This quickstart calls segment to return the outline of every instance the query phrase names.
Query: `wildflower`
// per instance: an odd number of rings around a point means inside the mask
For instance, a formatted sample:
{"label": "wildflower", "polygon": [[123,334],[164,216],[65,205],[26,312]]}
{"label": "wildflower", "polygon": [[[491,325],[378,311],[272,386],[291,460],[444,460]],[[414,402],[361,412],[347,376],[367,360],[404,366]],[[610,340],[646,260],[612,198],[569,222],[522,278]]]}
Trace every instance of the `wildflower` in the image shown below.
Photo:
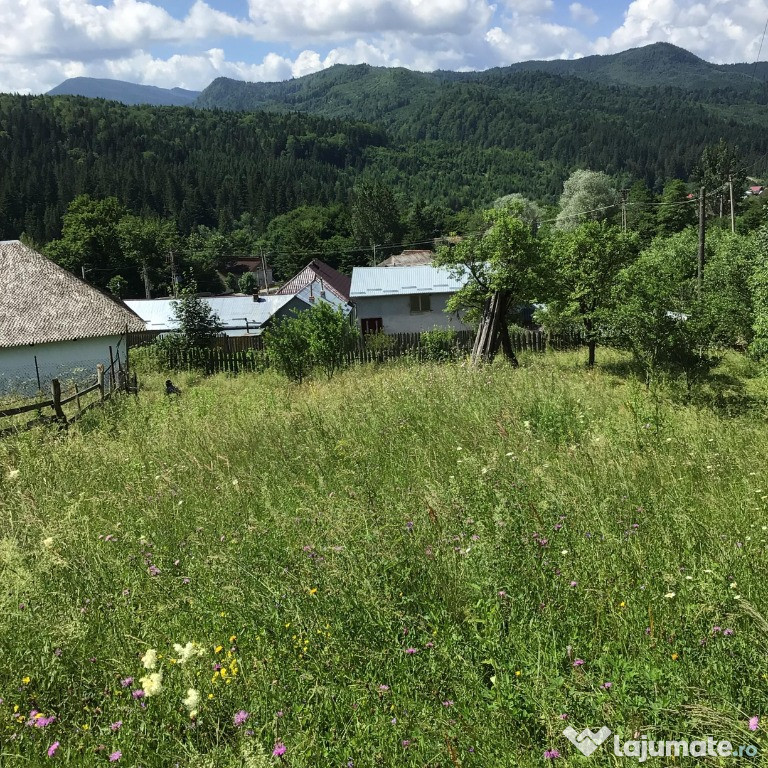
{"label": "wildflower", "polygon": [[390,686],[383,684],[379,686],[378,689],[381,692],[386,692],[390,690]]}
{"label": "wildflower", "polygon": [[122,721],[115,721],[117,722],[113,722],[110,726],[110,729],[114,732],[119,730],[120,729],[122,725]]}
{"label": "wildflower", "polygon": [[454,705],[454,701],[452,700],[446,700],[442,702],[442,705],[445,707],[453,707]]}
{"label": "wildflower", "polygon": [[126,688],[124,687],[129,687],[133,682],[134,678],[129,676],[120,680],[121,687]]}
{"label": "wildflower", "polygon": [[145,691],[141,689],[137,689],[133,691],[132,692],[132,697],[135,699],[141,699],[145,697]]}
{"label": "wildflower", "polygon": [[427,642],[425,645],[426,648],[432,648],[434,647],[434,643],[430,641],[431,642]]}
{"label": "wildflower", "polygon": [[758,730],[759,724],[759,716],[754,716],[749,719],[748,727],[750,731],[754,731]]}
{"label": "wildflower", "polygon": [[147,569],[150,576],[158,576],[161,572],[160,568],[154,564],[151,564]]}
{"label": "wildflower", "polygon": [[731,636],[734,634],[734,630],[729,628],[725,628],[727,629],[723,630],[723,635],[726,636]]}
{"label": "wildflower", "polygon": [[670,599],[674,598],[676,593],[671,591],[664,595],[665,598]]}
{"label": "wildflower", "polygon": [[272,754],[275,757],[279,757],[286,753],[286,748],[284,744],[279,740],[275,745]]}
{"label": "wildflower", "polygon": [[189,688],[187,691],[187,696],[182,702],[185,707],[191,712],[196,710],[198,706],[200,697],[199,696],[199,692],[193,688]]}
{"label": "wildflower", "polygon": [[42,542],[43,546],[48,549],[52,548],[54,543],[54,539],[51,537],[46,537]]}
{"label": "wildflower", "polygon": [[577,586],[578,584],[578,582],[574,580],[572,580],[569,585],[572,588]]}
{"label": "wildflower", "polygon": [[192,642],[188,642],[183,646],[177,643],[172,646],[177,655],[177,663],[182,664],[196,656],[201,656],[205,653],[204,649]]}
{"label": "wildflower", "polygon": [[53,758],[60,746],[60,741],[55,741],[48,747],[47,754],[49,758]]}
{"label": "wildflower", "polygon": [[578,658],[576,659],[575,659],[573,663],[573,667],[579,667],[585,664],[585,660]]}
{"label": "wildflower", "polygon": [[157,652],[155,649],[149,648],[141,659],[142,664],[145,669],[150,670],[154,670],[157,664]]}
{"label": "wildflower", "polygon": [[308,590],[309,595],[311,596],[316,594],[318,590],[317,588],[312,588]]}
{"label": "wildflower", "polygon": [[553,760],[561,756],[560,752],[556,749],[551,749],[553,750],[548,750],[544,752],[544,758],[547,759]]}
{"label": "wildflower", "polygon": [[611,686],[613,685],[612,682],[608,681],[605,681],[601,687],[602,688],[605,690],[608,690],[613,687]]}
{"label": "wildflower", "polygon": [[720,626],[714,626],[712,630],[712,633],[713,635],[721,632],[722,630]]}
{"label": "wildflower", "polygon": [[730,583],[729,587],[732,589],[737,589],[737,585],[738,586],[736,581],[734,581]]}
{"label": "wildflower", "polygon": [[563,713],[559,715],[559,719],[563,720],[567,720],[569,717],[570,716],[566,713]]}
{"label": "wildflower", "polygon": [[567,555],[569,551],[566,549],[562,550],[561,551],[561,555],[565,556],[566,555]]}
{"label": "wildflower", "polygon": [[401,741],[402,745],[404,748],[408,748],[411,744],[411,740],[406,739]]}
{"label": "wildflower", "polygon": [[221,645],[219,645],[214,648],[214,653],[218,654],[219,653],[223,650],[223,646]]}
{"label": "wildflower", "polygon": [[238,727],[242,725],[249,717],[249,713],[244,710],[239,710],[235,715],[233,719],[234,725]]}
{"label": "wildflower", "polygon": [[16,469],[12,469],[10,470],[9,470],[6,476],[7,480],[12,481],[17,479],[20,473],[20,470]]}
{"label": "wildflower", "polygon": [[34,728],[42,728],[46,727],[51,724],[56,720],[56,716],[51,716],[45,717],[41,714],[38,714],[34,720]]}
{"label": "wildflower", "polygon": [[678,660],[679,656],[677,653],[673,653],[670,658],[674,661]]}
{"label": "wildflower", "polygon": [[156,695],[160,693],[162,689],[163,672],[152,672],[149,676],[141,678],[140,682],[145,695],[148,697]]}
{"label": "wildflower", "polygon": [[418,653],[418,649],[412,647],[408,647],[405,651],[406,654],[413,655],[417,653]]}
{"label": "wildflower", "polygon": [[522,673],[521,674],[521,670],[516,670],[515,672],[515,676],[518,677],[520,677]]}
{"label": "wildflower", "polygon": [[109,755],[109,762],[116,762],[120,760],[122,756],[122,752],[120,750],[116,750]]}

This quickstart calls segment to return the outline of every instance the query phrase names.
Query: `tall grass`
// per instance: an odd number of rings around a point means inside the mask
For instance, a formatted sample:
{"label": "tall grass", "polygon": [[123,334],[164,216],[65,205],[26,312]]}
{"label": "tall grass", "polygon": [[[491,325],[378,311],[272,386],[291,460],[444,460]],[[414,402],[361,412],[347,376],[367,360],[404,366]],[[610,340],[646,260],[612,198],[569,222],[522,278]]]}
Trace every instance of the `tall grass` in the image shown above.
{"label": "tall grass", "polygon": [[[476,372],[459,365],[363,367],[299,388],[272,374],[181,380],[182,398],[163,397],[161,379],[147,378],[141,395],[91,414],[67,435],[39,430],[0,443],[0,765],[99,765],[114,757],[131,766],[540,766],[545,750],[559,750],[559,765],[584,762],[561,734],[563,728],[607,725],[626,740],[638,732],[658,738],[721,738],[761,746],[761,730],[747,731],[747,719],[768,710],[768,629],[766,420],[762,405],[728,415],[705,405],[683,405],[666,390],[649,391],[622,373],[622,358],[607,356],[607,367],[588,373],[574,354],[524,357],[518,371],[499,364]],[[162,690],[155,695],[133,698],[149,671],[162,672]],[[140,661],[150,647],[159,654],[153,671]],[[589,762],[613,765],[607,746]],[[184,705],[190,687],[200,694],[197,707]],[[192,642],[192,656],[173,648]]]}

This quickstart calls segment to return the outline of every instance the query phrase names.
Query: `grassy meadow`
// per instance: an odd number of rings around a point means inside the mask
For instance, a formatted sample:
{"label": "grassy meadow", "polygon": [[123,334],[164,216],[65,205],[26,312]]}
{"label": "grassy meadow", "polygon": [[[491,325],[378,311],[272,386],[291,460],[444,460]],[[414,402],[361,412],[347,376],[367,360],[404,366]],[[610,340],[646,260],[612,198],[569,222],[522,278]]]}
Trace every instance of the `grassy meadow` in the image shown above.
{"label": "grassy meadow", "polygon": [[524,356],[518,371],[500,363],[476,372],[460,365],[362,366],[297,388],[275,374],[180,378],[182,398],[164,397],[161,376],[144,376],[142,393],[90,414],[66,435],[43,427],[0,443],[0,766],[104,765],[248,768],[273,765],[326,768],[619,765],[608,744],[586,759],[562,736],[563,729],[608,726],[625,740],[638,733],[655,738],[721,738],[760,749],[752,764],[768,764],[764,723],[749,719],[768,714],[768,383],[735,357],[690,402],[672,386],[649,391],[630,376],[623,356],[602,351],[596,371],[585,371],[583,352]]}

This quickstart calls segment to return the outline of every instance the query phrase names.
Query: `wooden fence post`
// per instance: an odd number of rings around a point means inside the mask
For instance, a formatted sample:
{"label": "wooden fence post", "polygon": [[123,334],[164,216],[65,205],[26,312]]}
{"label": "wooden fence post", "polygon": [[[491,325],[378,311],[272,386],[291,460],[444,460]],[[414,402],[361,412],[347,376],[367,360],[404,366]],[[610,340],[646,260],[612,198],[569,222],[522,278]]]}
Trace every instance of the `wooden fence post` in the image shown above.
{"label": "wooden fence post", "polygon": [[101,403],[103,403],[105,398],[104,385],[104,365],[100,363],[97,366],[97,382],[99,389],[99,394]]}
{"label": "wooden fence post", "polygon": [[109,370],[110,376],[110,393],[113,389],[114,391],[115,383],[114,362],[112,346],[110,344],[109,348],[110,366]]}
{"label": "wooden fence post", "polygon": [[61,422],[63,426],[66,426],[67,422],[66,416],[63,411],[61,404],[61,387],[58,379],[54,378],[51,382],[51,386],[53,406],[57,419]]}
{"label": "wooden fence post", "polygon": [[77,383],[74,384],[74,385],[78,414],[82,412],[79,393],[79,389]]}

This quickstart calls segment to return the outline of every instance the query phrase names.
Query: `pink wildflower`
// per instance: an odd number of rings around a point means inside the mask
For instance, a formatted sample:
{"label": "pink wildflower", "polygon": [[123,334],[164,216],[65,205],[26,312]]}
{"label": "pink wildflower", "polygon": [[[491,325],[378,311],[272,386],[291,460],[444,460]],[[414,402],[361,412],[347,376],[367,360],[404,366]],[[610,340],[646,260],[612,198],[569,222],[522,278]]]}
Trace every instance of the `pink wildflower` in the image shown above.
{"label": "pink wildflower", "polygon": [[122,756],[122,752],[120,750],[116,750],[109,755],[109,762],[116,762],[120,760]]}
{"label": "pink wildflower", "polygon": [[758,730],[759,724],[759,716],[754,716],[749,719],[748,726],[750,731],[754,731]]}
{"label": "pink wildflower", "polygon": [[275,744],[272,755],[275,757],[281,757],[286,752],[286,748],[284,744],[280,741]]}
{"label": "pink wildflower", "polygon": [[54,757],[55,753],[56,753],[60,746],[60,742],[55,740],[50,746],[47,751],[48,757],[50,758]]}

